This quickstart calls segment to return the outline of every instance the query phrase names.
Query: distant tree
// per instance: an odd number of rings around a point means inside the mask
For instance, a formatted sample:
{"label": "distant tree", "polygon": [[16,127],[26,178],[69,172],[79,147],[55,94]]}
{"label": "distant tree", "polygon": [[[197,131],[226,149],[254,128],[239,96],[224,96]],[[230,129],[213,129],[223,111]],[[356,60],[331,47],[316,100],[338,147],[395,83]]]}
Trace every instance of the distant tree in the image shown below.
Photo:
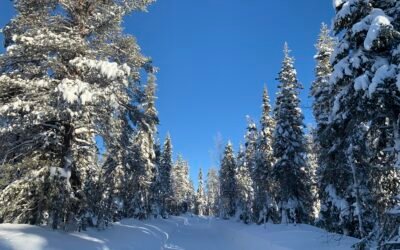
{"label": "distant tree", "polygon": [[160,187],[161,205],[161,214],[164,218],[168,216],[171,212],[170,202],[173,197],[172,182],[172,167],[173,169],[172,151],[173,147],[170,135],[168,134],[165,140],[161,157],[160,161],[159,172]]}
{"label": "distant tree", "polygon": [[207,174],[206,189],[206,195],[207,211],[207,215],[212,216],[217,216],[219,213],[220,187],[219,178],[217,169],[211,168],[210,168]]}
{"label": "distant tree", "polygon": [[220,205],[220,218],[227,219],[234,216],[236,212],[236,192],[237,190],[235,177],[236,173],[236,161],[232,145],[229,141],[225,148],[223,156],[221,163],[220,176],[219,174],[220,182],[220,200],[221,198]]}
{"label": "distant tree", "polygon": [[195,198],[195,214],[200,215],[200,216],[205,215],[206,211],[206,197],[203,182],[203,177],[202,170],[200,167],[199,171],[198,180],[198,186]]}
{"label": "distant tree", "polygon": [[235,177],[237,198],[236,201],[236,213],[240,220],[247,224],[252,223],[253,213],[253,207],[254,197],[253,182],[251,176],[251,171],[249,167],[249,162],[246,157],[246,149],[241,146],[240,147],[237,158],[237,169]]}

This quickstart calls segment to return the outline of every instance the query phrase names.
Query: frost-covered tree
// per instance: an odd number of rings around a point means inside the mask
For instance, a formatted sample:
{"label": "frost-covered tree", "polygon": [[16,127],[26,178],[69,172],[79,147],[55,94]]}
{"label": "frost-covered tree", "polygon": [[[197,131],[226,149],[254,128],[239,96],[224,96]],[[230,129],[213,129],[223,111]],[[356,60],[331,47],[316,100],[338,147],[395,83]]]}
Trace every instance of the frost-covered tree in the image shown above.
{"label": "frost-covered tree", "polygon": [[254,196],[253,181],[251,175],[251,171],[249,165],[250,161],[248,161],[246,149],[241,145],[237,157],[237,169],[235,177],[237,197],[236,202],[236,213],[238,217],[242,221],[247,224],[252,222],[253,216],[253,208]]}
{"label": "frost-covered tree", "polygon": [[260,122],[261,126],[258,137],[256,152],[256,166],[253,175],[255,197],[254,204],[254,212],[255,220],[258,224],[269,219],[276,220],[277,216],[275,194],[276,184],[272,175],[274,160],[272,144],[273,136],[273,132],[275,125],[274,119],[272,118],[271,113],[270,99],[268,93],[266,86],[263,93],[262,116]]}
{"label": "frost-covered tree", "polygon": [[217,216],[219,213],[220,188],[219,178],[217,170],[211,167],[208,171],[207,175],[206,186],[206,191],[207,215],[212,216]]}
{"label": "frost-covered tree", "polygon": [[173,212],[178,215],[184,213],[191,211],[193,201],[193,197],[195,194],[189,178],[189,166],[187,162],[183,158],[181,155],[179,155],[172,170],[172,185],[174,204]]}
{"label": "frost-covered tree", "polygon": [[287,44],[285,44],[283,65],[279,74],[280,90],[277,96],[275,110],[276,127],[274,133],[273,144],[274,154],[276,161],[274,168],[274,175],[278,185],[277,198],[281,215],[281,219],[282,223],[287,223],[308,222],[310,218],[312,200],[308,172],[308,165],[306,159],[306,154],[303,119],[303,115],[300,108],[299,91],[301,86],[297,79],[297,74],[294,65],[294,60],[289,54],[289,49]]}
{"label": "frost-covered tree", "polygon": [[151,202],[153,196],[151,188],[155,180],[156,166],[155,144],[156,140],[157,125],[158,123],[157,112],[155,108],[155,91],[156,89],[155,78],[153,74],[149,74],[149,79],[144,92],[143,101],[141,104],[146,119],[142,120],[134,134],[132,154],[133,162],[132,166],[133,170],[133,181],[134,185],[133,190],[134,196],[132,202],[134,209],[133,215],[138,218],[143,219],[148,218],[153,211]]}
{"label": "frost-covered tree", "polygon": [[220,182],[220,218],[227,219],[234,216],[236,212],[236,182],[235,178],[236,174],[236,161],[233,149],[231,142],[228,142],[225,148],[222,159],[221,163],[220,176],[219,174]]}
{"label": "frost-covered tree", "polygon": [[18,178],[9,183],[0,193],[0,221],[40,224],[44,223],[49,224],[54,228],[73,230],[80,227],[85,216],[93,210],[94,204],[89,204],[89,195],[96,189],[90,185],[96,182],[101,174],[98,165],[96,144],[94,138],[97,133],[109,139],[110,128],[116,123],[109,116],[120,117],[120,113],[130,113],[135,123],[142,119],[143,115],[137,107],[133,92],[140,80],[140,70],[144,68],[149,69],[149,60],[142,56],[134,38],[122,34],[121,21],[125,15],[135,10],[143,10],[152,0],[96,1],[49,0],[43,1],[15,0],[17,15],[4,29],[6,52],[0,56],[0,142],[0,154],[1,162],[21,167]]}
{"label": "frost-covered tree", "polygon": [[329,78],[332,72],[332,65],[330,60],[334,49],[335,43],[335,39],[330,35],[330,31],[327,25],[323,23],[321,26],[320,34],[316,45],[317,53],[314,57],[316,61],[315,75],[315,79],[312,84],[311,91],[311,95],[314,99],[313,106],[313,113],[317,123],[322,134],[325,125],[328,123],[330,114],[331,103],[331,86],[329,82]]}
{"label": "frost-covered tree", "polygon": [[199,215],[201,216],[206,214],[206,197],[204,187],[203,179],[202,168],[199,169],[198,180],[198,186],[195,198],[195,214]]}
{"label": "frost-covered tree", "polygon": [[320,203],[318,191],[318,180],[317,176],[318,166],[318,159],[319,145],[316,141],[316,131],[312,128],[308,128],[308,133],[306,136],[306,148],[308,164],[309,168],[308,169],[308,175],[310,178],[311,192],[313,199],[311,219],[313,220],[309,222],[314,222],[318,221],[320,210]]}
{"label": "frost-covered tree", "polygon": [[166,217],[171,213],[171,209],[170,204],[173,196],[172,183],[171,174],[173,166],[172,154],[173,154],[172,150],[173,148],[171,138],[169,134],[168,134],[165,140],[160,161],[159,170],[160,189],[161,207],[161,216]]}
{"label": "frost-covered tree", "polygon": [[[329,149],[330,158],[336,160],[336,166],[327,166],[323,169],[321,190],[325,192],[324,200],[328,207],[322,209],[336,211],[337,216],[331,217],[328,212],[327,228],[339,231],[365,239],[360,246],[371,240],[375,240],[380,231],[398,227],[398,225],[388,226],[385,211],[397,203],[395,196],[398,192],[398,169],[394,167],[398,153],[396,147],[396,137],[400,112],[399,104],[399,46],[400,42],[399,27],[399,16],[400,2],[387,0],[371,1],[349,0],[333,2],[336,12],[334,24],[334,30],[339,40],[332,57],[333,71],[330,80],[333,90],[332,95],[330,120],[328,125],[326,138]],[[390,219],[395,225],[397,220]]]}

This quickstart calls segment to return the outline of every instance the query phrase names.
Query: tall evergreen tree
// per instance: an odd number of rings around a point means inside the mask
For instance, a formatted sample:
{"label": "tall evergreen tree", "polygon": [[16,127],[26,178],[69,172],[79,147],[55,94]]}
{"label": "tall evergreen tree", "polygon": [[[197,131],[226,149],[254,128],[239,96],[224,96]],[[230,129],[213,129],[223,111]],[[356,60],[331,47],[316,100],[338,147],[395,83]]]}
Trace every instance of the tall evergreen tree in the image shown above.
{"label": "tall evergreen tree", "polygon": [[156,90],[155,78],[153,74],[149,74],[148,84],[146,85],[143,98],[143,102],[141,105],[146,119],[143,119],[141,123],[138,124],[138,128],[134,136],[133,155],[134,162],[133,165],[134,178],[133,179],[134,187],[133,191],[135,195],[132,202],[133,202],[135,209],[134,216],[141,219],[148,218],[151,212],[152,204],[151,205],[152,195],[151,188],[153,184],[156,170],[154,145],[155,145],[156,126],[158,123],[157,112],[155,108],[155,88]]}
{"label": "tall evergreen tree", "polygon": [[206,211],[206,199],[204,187],[203,183],[203,179],[202,168],[199,169],[198,182],[198,186],[196,194],[195,209],[195,213],[200,216],[205,215]]}
{"label": "tall evergreen tree", "polygon": [[301,86],[297,79],[297,75],[294,66],[294,60],[289,54],[289,49],[287,44],[284,45],[284,58],[282,68],[279,74],[280,90],[277,96],[275,111],[276,127],[273,140],[274,155],[276,159],[274,167],[274,173],[278,186],[278,190],[277,197],[281,214],[282,223],[308,222],[310,218],[310,213],[312,201],[308,172],[307,171],[308,165],[306,161],[305,139],[303,129],[303,116],[300,108],[299,91]]}
{"label": "tall evergreen tree", "polygon": [[221,198],[220,205],[220,218],[227,219],[235,215],[236,211],[236,182],[235,178],[236,172],[236,161],[233,149],[231,142],[228,142],[225,148],[221,163],[220,176],[219,174],[220,180],[220,200]]}
{"label": "tall evergreen tree", "polygon": [[170,202],[173,196],[172,185],[172,180],[171,178],[173,165],[172,156],[172,143],[170,135],[168,134],[165,140],[161,157],[159,169],[160,188],[161,204],[161,215],[166,218],[171,212]]}
{"label": "tall evergreen tree", "polygon": [[206,189],[207,212],[207,215],[212,216],[217,216],[219,213],[220,188],[219,178],[217,170],[213,168],[210,168],[207,174]]}
{"label": "tall evergreen tree", "polygon": [[41,1],[15,0],[17,15],[4,29],[6,52],[0,56],[0,115],[1,119],[0,138],[0,157],[2,162],[19,166],[18,178],[9,183],[0,193],[0,220],[7,222],[14,222],[40,224],[44,223],[51,224],[53,228],[76,229],[90,210],[89,195],[94,189],[90,185],[95,182],[99,175],[96,144],[94,138],[96,132],[109,139],[110,127],[115,125],[109,115],[124,112],[131,113],[134,122],[141,120],[142,114],[137,108],[136,103],[131,94],[140,80],[140,70],[148,66],[149,60],[142,56],[134,38],[122,34],[121,23],[124,16],[134,10],[143,10],[151,1],[128,0],[124,1],[61,1],[55,0]]}
{"label": "tall evergreen tree", "polygon": [[267,89],[265,86],[263,94],[262,115],[260,124],[261,126],[258,138],[257,144],[256,163],[256,167],[253,175],[255,196],[254,209],[255,220],[259,223],[270,219],[276,220],[277,216],[275,194],[276,184],[272,175],[274,160],[272,144],[273,138],[273,132],[275,125],[274,119],[271,117],[271,112],[270,100]]}
{"label": "tall evergreen tree", "polygon": [[[322,177],[322,190],[326,192],[324,200],[338,200],[337,196],[346,202],[346,216],[342,216],[344,212],[343,208],[337,206],[333,209],[339,211],[339,217],[329,218],[328,227],[355,236],[364,238],[361,246],[371,240],[375,240],[380,231],[398,227],[397,221],[393,226],[385,225],[386,213],[390,207],[398,203],[394,198],[399,189],[398,170],[395,166],[395,160],[398,154],[395,148],[398,131],[398,122],[400,113],[398,97],[399,97],[398,74],[399,55],[398,48],[400,43],[399,34],[399,2],[382,0],[378,1],[335,1],[336,16],[333,29],[339,38],[332,60],[334,69],[330,81],[333,90],[330,120],[327,129],[331,135],[327,140],[329,147],[330,157],[336,159],[336,170],[331,166],[325,167]],[[337,179],[337,172],[341,173],[340,180],[335,180],[331,178],[334,170]]]}
{"label": "tall evergreen tree", "polygon": [[236,213],[240,220],[247,224],[252,222],[253,216],[253,211],[254,193],[253,184],[249,162],[247,156],[247,150],[241,146],[240,147],[237,158],[237,169],[235,177],[237,198],[236,199]]}
{"label": "tall evergreen tree", "polygon": [[330,61],[334,49],[335,43],[335,39],[330,36],[330,31],[327,25],[323,23],[321,26],[320,34],[316,45],[317,53],[314,57],[316,61],[315,75],[315,79],[312,85],[311,90],[311,94],[314,98],[313,107],[313,113],[319,128],[321,134],[324,130],[324,126],[328,123],[330,114],[331,102],[330,96],[331,92],[331,86],[329,82],[329,78],[332,72],[332,65]]}
{"label": "tall evergreen tree", "polygon": [[176,214],[180,214],[190,212],[192,207],[194,192],[193,188],[190,182],[189,175],[189,166],[187,162],[183,158],[180,154],[176,161],[172,171],[172,187],[174,198],[174,207],[173,212]]}

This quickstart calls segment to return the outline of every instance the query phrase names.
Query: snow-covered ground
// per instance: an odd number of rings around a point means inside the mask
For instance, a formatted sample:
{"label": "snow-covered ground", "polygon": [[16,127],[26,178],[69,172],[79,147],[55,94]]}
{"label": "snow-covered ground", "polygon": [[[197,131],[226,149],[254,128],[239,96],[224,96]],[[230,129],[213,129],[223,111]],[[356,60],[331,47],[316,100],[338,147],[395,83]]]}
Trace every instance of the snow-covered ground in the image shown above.
{"label": "snow-covered ground", "polygon": [[148,221],[126,220],[114,224],[110,229],[103,231],[92,229],[82,233],[66,233],[36,226],[4,224],[0,226],[0,250],[7,250],[51,250],[61,249],[86,250],[129,250],[133,249],[146,250],[161,250],[165,249],[186,250],[276,250],[303,249],[308,250],[349,249],[358,240],[342,236],[327,233],[320,229],[306,225],[277,225],[267,224],[266,227],[253,225],[245,225],[238,222],[199,217],[174,217],[167,220],[152,220]]}

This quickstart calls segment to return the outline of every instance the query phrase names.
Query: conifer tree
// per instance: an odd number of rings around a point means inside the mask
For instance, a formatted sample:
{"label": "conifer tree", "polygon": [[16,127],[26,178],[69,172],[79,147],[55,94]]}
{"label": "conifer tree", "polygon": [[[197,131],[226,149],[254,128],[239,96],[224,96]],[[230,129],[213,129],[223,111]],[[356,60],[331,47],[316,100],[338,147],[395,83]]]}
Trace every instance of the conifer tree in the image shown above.
{"label": "conifer tree", "polygon": [[275,220],[277,219],[275,195],[276,184],[272,175],[274,160],[272,144],[274,127],[276,126],[271,114],[270,100],[267,89],[265,86],[263,94],[262,115],[260,124],[261,126],[257,142],[256,167],[253,176],[255,196],[254,207],[254,211],[255,221],[259,223],[270,219]]}
{"label": "conifer tree", "polygon": [[[330,80],[333,90],[332,95],[330,121],[327,129],[331,136],[327,138],[330,157],[336,159],[336,170],[332,166],[323,168],[321,190],[326,192],[324,201],[334,200],[335,207],[329,207],[325,210],[336,210],[339,217],[330,217],[326,227],[365,239],[358,247],[364,247],[369,242],[377,240],[378,232],[398,227],[396,220],[388,219],[395,224],[391,226],[386,225],[388,209],[399,202],[394,198],[398,193],[399,184],[398,173],[395,163],[398,153],[396,149],[396,134],[398,134],[399,106],[398,98],[399,94],[398,75],[399,54],[398,47],[400,43],[398,23],[399,9],[400,4],[396,1],[335,1],[336,16],[334,23],[334,31],[338,35],[339,41],[332,56],[333,70]],[[346,202],[345,213],[343,207],[337,207],[338,197]],[[338,174],[332,179],[333,171],[340,174],[338,179]]]}
{"label": "conifer tree", "polygon": [[207,175],[206,188],[206,195],[207,211],[207,215],[212,216],[217,216],[219,213],[220,188],[219,178],[217,170],[211,167],[208,171]]}
{"label": "conifer tree", "polygon": [[170,135],[168,134],[165,140],[161,157],[160,161],[159,172],[160,185],[161,207],[161,216],[166,217],[171,213],[171,209],[172,209],[169,205],[173,196],[171,173],[173,167],[172,154],[172,143]]}
{"label": "conifer tree", "polygon": [[55,0],[39,1],[20,0],[15,2],[17,15],[4,29],[6,52],[0,56],[0,116],[2,121],[0,129],[0,157],[2,162],[21,166],[18,178],[9,183],[0,193],[0,217],[2,221],[38,224],[46,223],[55,228],[73,230],[81,227],[82,219],[97,205],[89,204],[89,195],[95,187],[89,186],[97,180],[100,172],[97,162],[97,150],[94,138],[96,133],[110,139],[111,128],[114,124],[110,116],[125,112],[130,113],[135,123],[143,116],[137,107],[132,93],[140,80],[140,69],[151,69],[148,59],[142,56],[134,38],[122,34],[121,23],[124,16],[134,10],[144,10],[151,1],[128,0],[124,1],[59,1]]}
{"label": "conifer tree", "polygon": [[203,184],[203,179],[202,168],[199,169],[198,182],[198,186],[195,198],[196,198],[195,205],[195,213],[200,216],[205,215],[206,211],[206,199],[205,192]]}
{"label": "conifer tree", "polygon": [[231,142],[228,142],[225,148],[221,163],[220,176],[219,174],[220,182],[220,195],[221,199],[220,204],[220,218],[227,219],[234,216],[236,212],[236,182],[235,178],[236,172],[236,161],[233,149]]}
{"label": "conifer tree", "polygon": [[299,222],[303,223],[309,221],[312,200],[308,173],[307,171],[308,165],[306,159],[305,139],[303,129],[303,116],[300,108],[299,91],[301,86],[297,79],[297,75],[294,66],[294,60],[289,54],[289,49],[287,44],[284,45],[284,58],[282,68],[279,74],[280,90],[277,96],[275,111],[276,126],[273,141],[274,154],[276,161],[274,168],[274,173],[278,186],[277,197],[281,214],[281,219],[282,223],[295,223]]}
{"label": "conifer tree", "polygon": [[236,200],[236,213],[240,220],[247,224],[251,223],[253,218],[253,207],[254,197],[253,182],[251,176],[251,171],[249,167],[249,162],[247,158],[247,150],[241,146],[240,147],[237,158],[237,170],[235,178],[236,184],[237,199]]}
{"label": "conifer tree", "polygon": [[174,197],[174,201],[175,205],[174,213],[179,215],[180,214],[190,212],[192,207],[194,192],[193,188],[190,182],[189,175],[189,166],[187,162],[183,158],[180,154],[176,161],[172,171],[172,188]]}

